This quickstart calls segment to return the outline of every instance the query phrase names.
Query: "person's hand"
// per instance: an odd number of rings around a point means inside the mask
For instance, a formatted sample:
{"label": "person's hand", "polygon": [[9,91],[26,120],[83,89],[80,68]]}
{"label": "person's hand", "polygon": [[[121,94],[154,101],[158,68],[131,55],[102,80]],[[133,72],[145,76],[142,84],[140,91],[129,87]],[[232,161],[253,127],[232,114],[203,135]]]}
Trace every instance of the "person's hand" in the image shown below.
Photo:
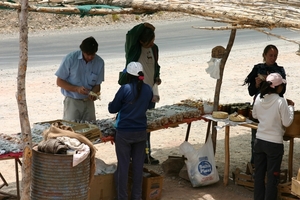
{"label": "person's hand", "polygon": [[94,93],[96,92],[90,91],[89,94],[89,99],[93,101],[97,100],[97,99],[101,100],[100,96],[100,92]]}
{"label": "person's hand", "polygon": [[263,81],[265,81],[267,76],[267,75],[258,74],[258,77]]}
{"label": "person's hand", "polygon": [[289,105],[294,106],[294,102],[292,100],[288,99],[286,99],[288,104]]}
{"label": "person's hand", "polygon": [[264,81],[259,77],[256,77],[255,80],[256,86],[255,84],[256,88],[259,88],[261,83]]}
{"label": "person's hand", "polygon": [[155,27],[151,24],[146,22],[145,21],[144,26],[150,28],[154,31],[155,31]]}
{"label": "person's hand", "polygon": [[158,76],[155,80],[155,83],[158,85],[160,85],[162,81],[161,80]]}
{"label": "person's hand", "polygon": [[88,91],[85,87],[81,86],[79,86],[76,88],[76,92],[80,94],[87,95],[88,95],[89,91],[89,89]]}
{"label": "person's hand", "polygon": [[89,94],[88,98],[92,101],[94,101],[98,99],[98,98],[94,96]]}
{"label": "person's hand", "polygon": [[105,142],[103,143],[109,142],[113,145],[115,142],[115,141],[113,136],[105,136],[107,137],[102,137],[100,138],[101,142]]}
{"label": "person's hand", "polygon": [[153,95],[152,102],[156,103],[159,102],[160,98],[160,96],[158,95]]}

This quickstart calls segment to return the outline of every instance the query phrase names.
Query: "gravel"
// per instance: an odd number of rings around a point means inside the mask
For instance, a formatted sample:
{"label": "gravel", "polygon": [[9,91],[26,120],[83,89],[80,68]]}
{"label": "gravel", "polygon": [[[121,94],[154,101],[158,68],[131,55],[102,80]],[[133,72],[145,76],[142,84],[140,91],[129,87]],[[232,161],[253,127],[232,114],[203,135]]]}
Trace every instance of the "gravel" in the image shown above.
{"label": "gravel", "polygon": [[[134,22],[138,23],[147,21],[160,20],[171,20],[180,18],[189,17],[189,15],[183,13],[169,12],[159,12],[151,14],[132,15],[124,14],[111,15],[111,14],[102,16],[98,15],[94,16],[89,16],[81,17],[75,14],[71,15],[58,14],[37,12],[28,12],[28,30],[29,34],[41,32],[66,31],[75,31],[79,28],[86,27],[99,27],[118,26]],[[5,35],[19,34],[19,21],[18,14],[17,10],[1,10],[0,15],[0,34]]]}

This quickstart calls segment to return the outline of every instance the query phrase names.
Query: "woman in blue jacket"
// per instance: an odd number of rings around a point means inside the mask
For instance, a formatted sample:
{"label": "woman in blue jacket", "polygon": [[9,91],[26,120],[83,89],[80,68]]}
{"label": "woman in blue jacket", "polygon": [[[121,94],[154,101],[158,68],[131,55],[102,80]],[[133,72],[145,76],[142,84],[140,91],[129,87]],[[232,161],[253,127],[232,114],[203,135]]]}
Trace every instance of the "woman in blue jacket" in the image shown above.
{"label": "woman in blue jacket", "polygon": [[[154,43],[155,39],[155,28],[152,24],[145,22],[147,23],[142,23],[135,26],[127,32],[126,36],[125,51],[126,62],[126,66],[132,61],[141,63],[143,67],[143,71],[145,78],[143,82],[147,84],[152,88],[156,82],[157,86],[161,84],[160,73],[160,66],[158,63],[159,51],[158,46]],[[149,131],[147,141],[147,150],[148,148],[147,156],[144,163],[151,164],[159,164],[159,160],[155,159],[151,155],[150,132]],[[120,72],[120,77],[118,83],[121,85],[127,83],[126,76],[126,68],[121,74]],[[149,109],[155,108],[155,102],[158,100],[154,99]]]}
{"label": "woman in blue jacket", "polygon": [[109,113],[117,113],[117,116],[115,126],[116,130],[115,141],[115,148],[118,162],[117,169],[115,173],[115,178],[118,200],[127,200],[128,198],[127,190],[128,176],[130,161],[132,162],[133,181],[131,191],[131,200],[141,200],[142,190],[143,166],[145,158],[145,152],[147,136],[147,123],[146,112],[151,103],[153,95],[151,87],[143,82],[144,78],[143,67],[139,62],[130,62],[127,66],[126,78],[128,83],[121,86],[117,92],[112,102],[109,103],[108,107]]}

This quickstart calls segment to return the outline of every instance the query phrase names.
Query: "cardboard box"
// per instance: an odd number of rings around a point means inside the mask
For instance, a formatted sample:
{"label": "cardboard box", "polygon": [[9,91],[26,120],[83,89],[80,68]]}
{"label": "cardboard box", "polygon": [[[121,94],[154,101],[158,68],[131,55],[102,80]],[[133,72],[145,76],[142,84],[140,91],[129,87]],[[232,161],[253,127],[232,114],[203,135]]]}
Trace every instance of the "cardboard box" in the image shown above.
{"label": "cardboard box", "polygon": [[74,131],[74,132],[84,136],[92,142],[102,137],[102,133],[97,125],[86,123],[81,123],[73,122],[65,120],[57,119],[59,120],[46,121],[33,123],[36,125],[41,124],[39,125],[47,124],[60,123],[67,126],[71,127]]}
{"label": "cardboard box", "polygon": [[142,190],[142,199],[145,200],[158,200],[161,198],[163,185],[163,177],[160,175],[156,173],[145,168],[144,169],[143,183]]}
{"label": "cardboard box", "polygon": [[[148,168],[143,168],[143,174],[142,193],[142,199],[145,200],[158,200],[161,198],[163,183],[163,177],[160,175],[152,171],[147,169]],[[132,178],[132,171],[130,166],[129,170],[128,183],[128,197],[130,200],[131,196]]]}
{"label": "cardboard box", "polygon": [[116,192],[114,180],[114,175],[112,174],[107,174],[105,175],[95,175],[93,180],[92,181],[91,186],[89,192],[89,200],[114,200],[116,196]]}
{"label": "cardboard box", "polygon": [[300,181],[297,180],[296,177],[292,177],[292,179],[291,190],[292,194],[299,196],[300,196]]}

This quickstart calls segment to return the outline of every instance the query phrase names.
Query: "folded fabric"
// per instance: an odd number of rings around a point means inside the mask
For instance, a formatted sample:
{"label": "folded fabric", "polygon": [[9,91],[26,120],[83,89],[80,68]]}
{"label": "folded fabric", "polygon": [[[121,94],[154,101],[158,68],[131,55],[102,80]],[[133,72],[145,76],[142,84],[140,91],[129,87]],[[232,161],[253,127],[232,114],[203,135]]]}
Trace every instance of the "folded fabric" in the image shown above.
{"label": "folded fabric", "polygon": [[75,153],[73,155],[73,161],[72,165],[73,167],[77,165],[86,159],[90,152],[90,148],[86,144],[82,143],[77,139],[76,138],[72,138],[65,136],[60,136],[62,137],[57,137],[56,139],[66,144],[70,150],[74,150]]}
{"label": "folded fabric", "polygon": [[45,141],[41,141],[38,145],[38,151],[45,152],[45,153],[62,154],[66,154],[66,151],[69,149],[68,146],[61,141],[56,139],[49,139]]}
{"label": "folded fabric", "polygon": [[75,138],[79,140],[80,142],[85,144],[89,146],[90,150],[90,185],[94,177],[95,167],[95,157],[96,149],[91,141],[90,141],[84,136],[80,134],[73,132],[71,128],[65,127],[60,123],[54,123],[52,124],[51,124],[50,128],[45,130],[43,133],[43,135],[44,141],[54,138],[66,136],[71,138]]}
{"label": "folded fabric", "polygon": [[83,149],[84,143],[80,142],[79,140],[75,138],[71,138],[66,136],[61,136],[63,137],[59,137],[55,138],[66,144],[70,149],[75,150],[79,150]]}
{"label": "folded fabric", "polygon": [[90,149],[88,145],[83,144],[82,147],[82,149],[77,150],[75,154],[73,154],[73,167],[77,165],[86,159],[90,153]]}

